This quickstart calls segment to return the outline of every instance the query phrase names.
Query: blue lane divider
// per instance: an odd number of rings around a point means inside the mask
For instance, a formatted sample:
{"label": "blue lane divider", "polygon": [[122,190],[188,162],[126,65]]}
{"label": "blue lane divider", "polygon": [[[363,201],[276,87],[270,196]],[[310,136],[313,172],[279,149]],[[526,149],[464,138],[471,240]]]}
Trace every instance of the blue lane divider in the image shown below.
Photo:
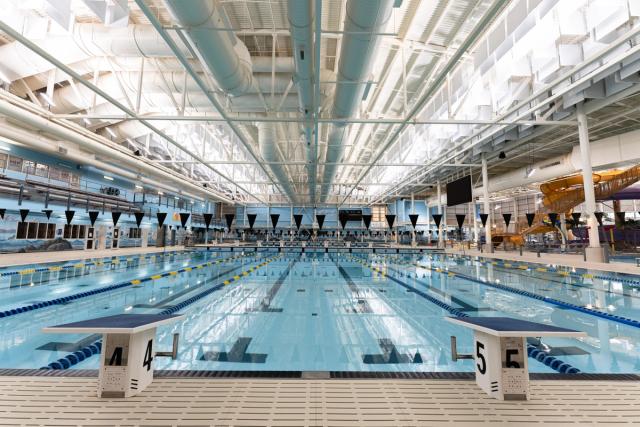
{"label": "blue lane divider", "polygon": [[[68,296],[46,301],[44,301],[4,311],[0,311],[0,318],[8,317],[35,310],[55,305],[64,304],[75,300],[115,290],[134,285],[138,285],[153,280],[166,277],[194,269],[215,264],[211,261],[209,262],[189,267],[185,267],[181,269],[150,276],[144,278],[132,280],[99,288],[93,290],[70,295]],[[218,261],[234,259],[238,257],[231,257],[222,259]]]}
{"label": "blue lane divider", "polygon": [[107,257],[103,258],[99,261],[81,262],[76,262],[72,264],[58,265],[51,265],[46,267],[32,268],[28,268],[21,270],[19,270],[0,272],[0,277],[3,277],[17,275],[26,275],[41,272],[53,272],[65,269],[69,269],[82,268],[90,266],[105,265],[123,261],[132,261],[136,259],[148,259],[153,258],[159,255],[163,256],[169,256],[181,253],[189,253],[193,251],[173,251],[169,252],[160,252],[142,257],[134,256]]}
{"label": "blue lane divider", "polygon": [[[553,356],[548,355],[544,352],[529,344],[527,344],[527,353],[529,357],[533,358],[554,370],[561,373],[582,373],[579,369]],[[387,278],[393,281],[403,287],[410,290],[420,296],[426,299],[442,308],[457,317],[469,317],[469,315],[455,308],[454,307],[431,296],[418,289],[407,284],[394,277],[387,275]],[[363,261],[362,265],[369,267],[369,265]]]}
{"label": "blue lane divider", "polygon": [[[640,328],[640,321],[588,308],[537,294],[524,290],[514,288],[504,285],[481,280],[461,273],[452,272],[457,276],[465,279],[471,281],[491,287],[538,300],[562,307],[588,314],[608,320],[634,327]],[[421,265],[416,265],[422,268],[426,268],[435,271],[433,268]]]}
{"label": "blue lane divider", "polygon": [[[100,353],[102,344],[101,339],[91,344],[86,346],[79,350],[48,364],[40,369],[45,370],[56,370],[67,369],[92,356]],[[158,314],[172,314],[192,304],[210,294],[233,282],[241,279],[246,274],[242,273],[224,281],[176,305],[162,311]],[[254,267],[251,267],[246,273],[254,272],[261,267],[267,265],[278,257],[269,259]],[[231,256],[229,259],[236,258]]]}

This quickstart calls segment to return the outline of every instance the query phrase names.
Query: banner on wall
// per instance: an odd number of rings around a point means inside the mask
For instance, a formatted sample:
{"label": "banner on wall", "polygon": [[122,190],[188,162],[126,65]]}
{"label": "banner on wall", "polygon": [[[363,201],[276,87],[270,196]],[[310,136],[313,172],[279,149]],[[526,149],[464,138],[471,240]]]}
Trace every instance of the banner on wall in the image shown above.
{"label": "banner on wall", "polygon": [[167,213],[161,212],[157,212],[156,215],[158,223],[158,228],[161,228],[163,225],[166,219],[167,215]]}
{"label": "banner on wall", "polygon": [[368,214],[363,214],[362,217],[362,219],[366,229],[369,230],[371,223],[372,219],[372,215]]}
{"label": "banner on wall", "polygon": [[89,211],[88,213],[92,227],[94,226],[96,221],[99,214],[99,211]]}
{"label": "banner on wall", "polygon": [[464,214],[456,214],[456,219],[458,224],[458,228],[461,229],[462,229],[466,215]]}
{"label": "banner on wall", "polygon": [[395,221],[396,215],[392,214],[388,214],[386,215],[385,215],[389,229],[392,229]]}
{"label": "banner on wall", "polygon": [[29,213],[29,209],[20,209],[19,211],[21,219],[21,222],[25,222],[26,219]]}
{"label": "banner on wall", "polygon": [[439,229],[441,221],[442,217],[442,214],[433,214],[432,217],[435,223],[437,229],[438,227]]}
{"label": "banner on wall", "polygon": [[249,229],[252,230],[254,226],[256,218],[257,218],[257,214],[247,214],[248,221],[249,225]]}
{"label": "banner on wall", "polygon": [[121,212],[112,212],[112,218],[114,228],[116,226],[121,215]]}
{"label": "banner on wall", "polygon": [[415,230],[417,223],[418,217],[419,219],[419,214],[409,214],[409,218],[412,225],[414,229]]}
{"label": "banner on wall", "polygon": [[144,217],[145,213],[143,212],[135,212],[134,214],[137,226],[137,228],[140,228],[141,222]]}
{"label": "banner on wall", "polygon": [[325,215],[323,214],[316,214],[316,218],[318,225],[318,229],[321,230],[322,230],[325,218]]}
{"label": "banner on wall", "polygon": [[580,212],[574,212],[572,213],[571,214],[574,223],[574,225],[578,225],[580,220],[581,214]]}
{"label": "banner on wall", "polygon": [[180,213],[179,215],[180,217],[181,226],[186,228],[186,224],[190,216],[190,213]]}
{"label": "banner on wall", "polygon": [[50,220],[51,215],[53,211],[49,209],[46,209],[41,211],[46,215],[47,220]]}
{"label": "banner on wall", "polygon": [[225,216],[227,227],[229,231],[231,230],[231,226],[235,217],[235,215],[233,214],[225,214]]}
{"label": "banner on wall", "polygon": [[598,223],[601,227],[603,224],[603,220],[604,212],[594,212],[594,216],[595,216]]}
{"label": "banner on wall", "polygon": [[548,217],[550,221],[552,226],[555,226],[556,223],[558,218],[558,214],[556,213],[550,213],[549,212]]}
{"label": "banner on wall", "polygon": [[2,208],[4,209],[0,209],[0,218],[4,220],[4,216],[5,216],[6,209]]}
{"label": "banner on wall", "polygon": [[502,213],[503,219],[507,228],[509,227],[510,222],[512,215],[511,213]]}
{"label": "banner on wall", "polygon": [[528,224],[529,227],[531,227],[534,221],[536,213],[526,213],[526,217]]}
{"label": "banner on wall", "polygon": [[65,213],[66,218],[67,222],[67,225],[70,225],[74,216],[75,212],[74,210],[66,210]]}
{"label": "banner on wall", "polygon": [[276,229],[280,214],[270,214],[270,216],[272,224],[274,230]]}
{"label": "banner on wall", "polygon": [[210,226],[212,218],[213,218],[213,214],[209,213],[204,213],[203,216],[206,230],[208,230]]}
{"label": "banner on wall", "polygon": [[489,215],[485,213],[481,213],[483,214],[479,214],[483,228],[484,226],[485,228]]}
{"label": "banner on wall", "polygon": [[294,221],[299,232],[301,224],[302,223],[303,215],[299,214],[295,214],[294,216],[293,214]]}
{"label": "banner on wall", "polygon": [[342,214],[339,217],[339,221],[343,230],[344,230],[349,219],[348,215]]}

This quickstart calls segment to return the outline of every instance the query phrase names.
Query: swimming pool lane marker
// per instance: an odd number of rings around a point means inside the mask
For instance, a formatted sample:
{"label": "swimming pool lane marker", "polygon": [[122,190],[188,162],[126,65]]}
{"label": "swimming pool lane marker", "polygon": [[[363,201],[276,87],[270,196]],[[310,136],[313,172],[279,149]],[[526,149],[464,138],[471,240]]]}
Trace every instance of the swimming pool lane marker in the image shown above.
{"label": "swimming pool lane marker", "polygon": [[[579,369],[553,356],[548,355],[531,344],[527,344],[527,353],[529,357],[533,358],[554,370],[561,373],[570,373],[574,374],[581,373]],[[414,287],[409,285],[394,277],[388,275],[388,278],[403,287],[411,290],[415,293],[452,314],[458,317],[469,317],[469,315],[438,299],[429,295],[422,291]],[[372,268],[373,266],[363,260],[356,257],[352,257],[353,260],[368,268]]]}
{"label": "swimming pool lane marker", "polygon": [[[83,298],[110,291],[119,289],[130,286],[138,286],[148,281],[155,280],[170,276],[174,276],[182,272],[191,271],[184,268],[175,271],[158,274],[140,279],[136,279],[108,286],[55,299],[36,303],[30,305],[2,311],[0,311],[0,318],[9,317],[22,313],[47,307],[66,303]],[[237,256],[220,259],[215,262],[211,261],[197,265],[195,268],[203,268],[242,257],[247,255],[239,255]]]}
{"label": "swimming pool lane marker", "polygon": [[[48,364],[48,365],[39,369],[45,370],[58,370],[67,369],[86,359],[87,358],[100,353],[102,344],[101,339],[66,356]],[[221,283],[210,288],[180,303],[162,311],[157,314],[172,314],[190,305],[216,291],[240,279],[234,279],[226,280]],[[246,272],[253,272],[265,266],[281,257],[280,254],[246,270]]]}
{"label": "swimming pool lane marker", "polygon": [[160,253],[145,256],[141,255],[137,257],[102,258],[101,260],[82,263],[77,263],[46,267],[34,268],[13,271],[5,272],[0,272],[0,277],[3,277],[15,275],[27,275],[42,272],[53,272],[60,271],[64,269],[69,269],[82,268],[90,266],[97,266],[109,264],[118,264],[122,261],[130,262],[136,259],[155,259],[159,254],[163,257],[168,256],[172,256],[179,253],[191,253],[194,251],[171,251],[169,252]]}

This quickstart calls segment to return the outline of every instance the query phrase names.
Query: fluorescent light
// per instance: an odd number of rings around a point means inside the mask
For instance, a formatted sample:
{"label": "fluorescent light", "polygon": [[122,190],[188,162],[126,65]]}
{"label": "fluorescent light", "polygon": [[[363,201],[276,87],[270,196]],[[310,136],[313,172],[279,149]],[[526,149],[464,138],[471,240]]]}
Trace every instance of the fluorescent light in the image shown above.
{"label": "fluorescent light", "polygon": [[178,200],[179,200],[179,197],[178,196],[174,196],[175,199]]}
{"label": "fluorescent light", "polygon": [[536,171],[537,169],[535,168],[533,168],[526,173],[526,178],[528,178],[532,176]]}
{"label": "fluorescent light", "polygon": [[501,205],[496,205],[494,209],[495,210],[497,210],[501,208]]}
{"label": "fluorescent light", "polygon": [[7,151],[11,151],[11,148],[9,147],[4,146],[0,146],[0,150]]}
{"label": "fluorescent light", "polygon": [[159,190],[157,194],[160,195],[164,195],[164,193],[160,191]]}
{"label": "fluorescent light", "polygon": [[113,181],[114,179],[113,177],[104,175],[103,178],[110,181]]}
{"label": "fluorescent light", "polygon": [[53,101],[51,97],[45,93],[40,93],[41,97],[50,105],[52,106],[56,106],[56,105]]}
{"label": "fluorescent light", "polygon": [[83,122],[87,125],[91,125],[93,123],[87,118],[83,118]]}
{"label": "fluorescent light", "polygon": [[4,81],[5,83],[10,84],[11,82],[9,78],[1,71],[0,72],[0,80]]}
{"label": "fluorescent light", "polygon": [[108,128],[105,128],[107,132],[110,135],[114,138],[118,137],[117,136],[116,134],[111,128],[107,127]]}
{"label": "fluorescent light", "polygon": [[141,190],[143,189],[143,187],[139,185],[135,185],[135,188]]}

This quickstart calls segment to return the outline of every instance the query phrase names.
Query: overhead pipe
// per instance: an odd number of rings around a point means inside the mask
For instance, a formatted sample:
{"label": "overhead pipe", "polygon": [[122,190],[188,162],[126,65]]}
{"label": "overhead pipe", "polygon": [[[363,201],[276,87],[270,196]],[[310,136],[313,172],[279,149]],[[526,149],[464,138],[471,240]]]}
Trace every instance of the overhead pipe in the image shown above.
{"label": "overhead pipe", "polygon": [[298,87],[298,94],[300,110],[305,120],[303,126],[305,138],[308,167],[310,201],[315,200],[317,165],[317,159],[313,159],[315,153],[310,149],[313,138],[314,92],[314,66],[313,62],[314,38],[313,32],[314,12],[314,0],[288,0],[287,7],[294,57],[295,69],[294,80]]}
{"label": "overhead pipe", "polygon": [[[338,70],[337,81],[332,111],[333,116],[340,119],[350,118],[355,115],[362,100],[366,86],[365,82],[371,72],[377,47],[383,37],[379,34],[384,31],[387,24],[391,18],[394,0],[348,0],[344,24],[344,35],[342,41]],[[327,199],[336,174],[337,164],[343,156],[345,147],[344,142],[347,129],[346,124],[334,124],[328,138],[327,145],[326,160],[323,175],[320,200],[324,203]]]}
{"label": "overhead pipe", "polygon": [[228,203],[234,203],[230,199],[191,183],[182,175],[172,173],[170,169],[162,167],[156,164],[149,163],[143,158],[121,151],[116,147],[109,147],[106,143],[102,143],[95,139],[85,137],[70,129],[14,105],[4,100],[0,100],[0,114],[26,125],[33,127],[43,132],[78,145],[96,154],[112,160],[120,165],[145,174],[149,177],[168,180],[176,184],[179,188],[205,195],[205,197]]}
{"label": "overhead pipe", "polygon": [[296,203],[295,191],[289,179],[285,169],[285,165],[276,163],[281,161],[275,145],[277,144],[277,136],[276,123],[268,122],[270,123],[258,123],[258,137],[260,153],[265,161],[271,163],[269,166],[287,194],[291,195],[290,199],[292,203]]}
{"label": "overhead pipe", "polygon": [[[225,28],[227,24],[217,2],[213,2],[205,0],[165,0],[166,5],[195,47],[202,61],[212,74],[221,89],[234,96],[245,94],[257,85],[252,73],[251,59],[247,48],[232,31],[219,31],[215,28]],[[267,165],[278,178],[278,182],[291,201],[296,198],[284,169],[273,168],[273,165]],[[273,143],[259,144],[265,150],[262,155],[282,162],[276,148],[275,130],[273,133],[265,131],[264,135],[274,136]]]}

